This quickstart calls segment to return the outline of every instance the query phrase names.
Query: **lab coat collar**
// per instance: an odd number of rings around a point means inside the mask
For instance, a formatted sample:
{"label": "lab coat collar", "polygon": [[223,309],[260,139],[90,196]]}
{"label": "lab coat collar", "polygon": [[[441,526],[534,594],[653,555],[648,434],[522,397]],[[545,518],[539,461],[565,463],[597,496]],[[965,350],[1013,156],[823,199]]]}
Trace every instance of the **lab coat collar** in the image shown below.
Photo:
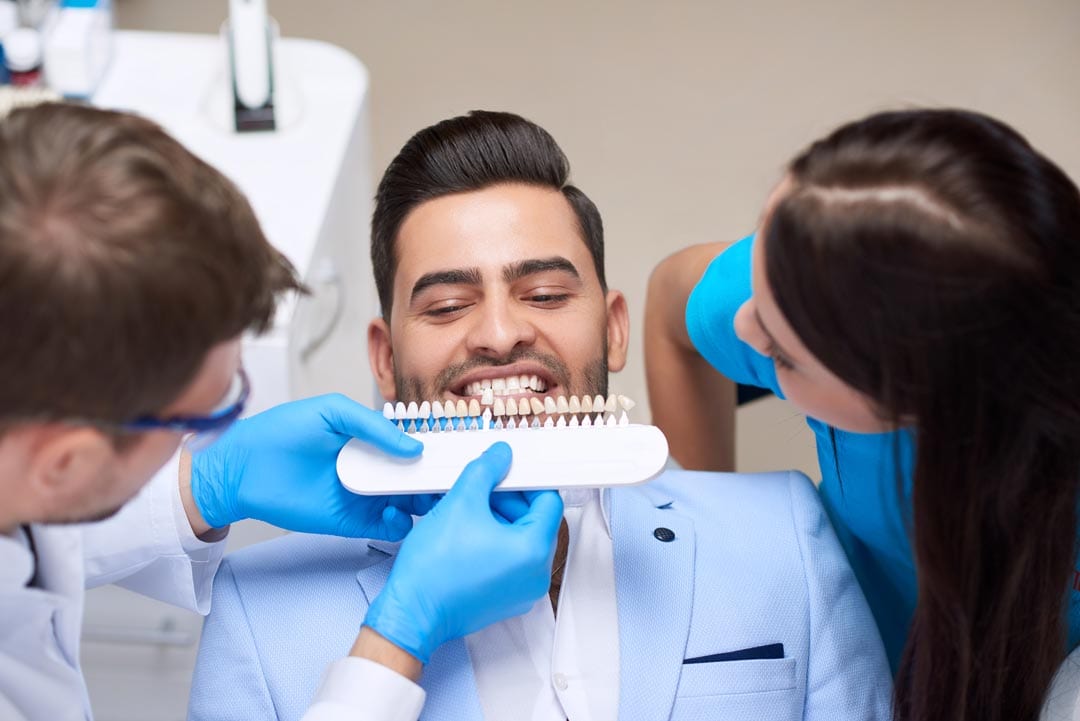
{"label": "lab coat collar", "polygon": [[27,586],[33,577],[34,569],[34,561],[29,546],[25,531],[20,527],[11,535],[0,535],[0,589],[6,591]]}

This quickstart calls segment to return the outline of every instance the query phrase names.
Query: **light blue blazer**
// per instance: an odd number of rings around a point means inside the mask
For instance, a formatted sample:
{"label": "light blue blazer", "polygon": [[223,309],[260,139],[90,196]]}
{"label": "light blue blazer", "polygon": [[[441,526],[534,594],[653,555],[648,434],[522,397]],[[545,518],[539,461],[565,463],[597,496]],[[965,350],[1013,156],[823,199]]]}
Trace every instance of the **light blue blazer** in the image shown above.
{"label": "light blue blazer", "polygon": [[[889,720],[891,678],[877,628],[810,481],[799,472],[743,475],[670,471],[646,486],[613,489],[609,512],[613,540],[620,644],[619,720],[823,721]],[[327,663],[348,653],[370,601],[382,590],[392,564],[393,544],[293,534],[226,556],[215,580],[212,611],[205,624],[191,697],[190,718],[200,720],[298,719],[307,708]],[[483,720],[476,684],[465,643],[459,639],[437,649],[420,680],[428,695],[422,719]],[[690,663],[685,660],[783,644],[783,657]],[[673,541],[663,543],[653,532],[660,527],[675,532]]]}

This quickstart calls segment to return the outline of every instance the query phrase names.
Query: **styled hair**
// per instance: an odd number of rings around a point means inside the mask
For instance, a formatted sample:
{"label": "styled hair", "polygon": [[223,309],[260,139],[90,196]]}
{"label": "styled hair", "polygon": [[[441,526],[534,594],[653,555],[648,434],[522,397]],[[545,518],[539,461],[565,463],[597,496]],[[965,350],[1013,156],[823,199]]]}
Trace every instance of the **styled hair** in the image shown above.
{"label": "styled hair", "polygon": [[195,377],[210,348],[247,330],[261,331],[270,326],[278,293],[300,287],[289,262],[268,244],[247,201],[233,184],[145,118],[69,104],[48,104],[17,110],[0,123],[0,313],[4,326],[0,371],[0,426],[71,419],[115,424],[160,411],[174,401]]}
{"label": "styled hair", "polygon": [[956,109],[881,113],[843,127],[804,151],[790,166],[791,186],[766,223],[766,275],[781,311],[810,352],[839,377],[870,398],[884,419],[914,429],[916,454],[910,524],[918,579],[918,601],[895,686],[895,717],[907,721],[1036,721],[1051,679],[1067,652],[1066,599],[1076,551],[1080,456],[1080,194],[1068,177],[1009,127],[984,115]]}
{"label": "styled hair", "polygon": [[596,206],[584,193],[569,182],[570,166],[566,156],[549,133],[539,126],[515,114],[489,111],[473,111],[466,115],[447,119],[420,131],[409,139],[388,166],[378,186],[372,223],[371,250],[372,264],[383,317],[389,319],[392,310],[393,280],[397,264],[395,245],[399,230],[409,213],[426,201],[448,195],[480,190],[500,184],[520,183],[560,191],[568,201],[578,220],[582,237],[592,257],[601,286],[606,290],[602,221]]}

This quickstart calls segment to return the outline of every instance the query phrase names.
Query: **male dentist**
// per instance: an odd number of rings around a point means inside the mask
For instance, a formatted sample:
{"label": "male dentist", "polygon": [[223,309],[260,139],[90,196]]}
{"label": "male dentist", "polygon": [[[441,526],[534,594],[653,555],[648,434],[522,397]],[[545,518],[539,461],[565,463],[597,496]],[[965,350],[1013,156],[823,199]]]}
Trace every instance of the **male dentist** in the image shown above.
{"label": "male dentist", "polygon": [[[85,586],[113,582],[206,614],[227,528],[233,521],[254,517],[293,530],[399,540],[412,528],[411,515],[429,510],[432,499],[397,497],[371,500],[342,490],[333,467],[337,451],[353,435],[393,455],[414,456],[422,447],[373,412],[336,395],[288,404],[236,424],[249,390],[239,354],[241,332],[267,327],[279,293],[300,287],[287,261],[267,243],[248,204],[233,185],[146,119],[72,105],[52,104],[17,111],[0,123],[0,316],[4,322],[0,382],[0,719],[91,719],[78,650]],[[497,445],[467,467],[455,487],[432,509],[421,533],[409,535],[392,585],[395,608],[370,621],[347,657],[332,660],[308,719],[385,719],[377,700],[399,685],[414,687],[396,668],[399,650],[385,635],[433,646],[530,607],[546,588],[561,505],[557,494],[503,494],[493,512],[489,492],[510,467],[509,449]],[[214,446],[173,462],[185,433],[200,447],[232,426]],[[466,521],[474,528],[468,548],[447,542]],[[475,572],[477,556],[484,558],[483,575]],[[292,634],[309,636],[309,630],[293,625]],[[363,616],[340,620],[355,628]]]}
{"label": "male dentist", "polygon": [[[421,718],[466,721],[652,721],[663,719],[884,721],[890,717],[891,678],[876,627],[810,481],[797,472],[747,476],[672,472],[644,486],[568,491],[550,595],[527,612],[435,649],[389,633],[388,638],[415,658],[410,671],[428,693]],[[546,130],[509,113],[476,112],[438,123],[413,135],[387,169],[378,188],[372,230],[373,266],[384,315],[368,326],[369,358],[383,396],[394,401],[478,400],[486,387],[496,401],[608,394],[608,373],[624,367],[629,325],[625,297],[605,284],[602,223],[594,203],[569,181],[568,160]],[[398,605],[396,577],[410,548],[356,540],[294,534],[230,554],[221,567],[202,641],[189,715],[195,721],[299,718],[316,689],[312,674],[346,649],[356,630],[343,620],[367,614],[368,624]],[[468,524],[450,543],[471,545]],[[400,721],[415,720],[413,707],[401,706]]]}

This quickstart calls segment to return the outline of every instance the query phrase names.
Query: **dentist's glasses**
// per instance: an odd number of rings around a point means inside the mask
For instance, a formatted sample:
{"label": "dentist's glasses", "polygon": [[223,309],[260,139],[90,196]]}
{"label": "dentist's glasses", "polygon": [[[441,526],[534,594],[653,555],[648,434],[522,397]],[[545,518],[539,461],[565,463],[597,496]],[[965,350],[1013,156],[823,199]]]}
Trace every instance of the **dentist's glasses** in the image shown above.
{"label": "dentist's glasses", "polygon": [[250,381],[242,366],[237,372],[229,389],[222,401],[206,416],[174,416],[166,418],[160,418],[149,416],[143,417],[119,425],[120,430],[130,432],[139,432],[155,430],[165,430],[190,434],[184,442],[189,451],[194,452],[205,448],[210,445],[218,438],[241,416],[250,395]]}

